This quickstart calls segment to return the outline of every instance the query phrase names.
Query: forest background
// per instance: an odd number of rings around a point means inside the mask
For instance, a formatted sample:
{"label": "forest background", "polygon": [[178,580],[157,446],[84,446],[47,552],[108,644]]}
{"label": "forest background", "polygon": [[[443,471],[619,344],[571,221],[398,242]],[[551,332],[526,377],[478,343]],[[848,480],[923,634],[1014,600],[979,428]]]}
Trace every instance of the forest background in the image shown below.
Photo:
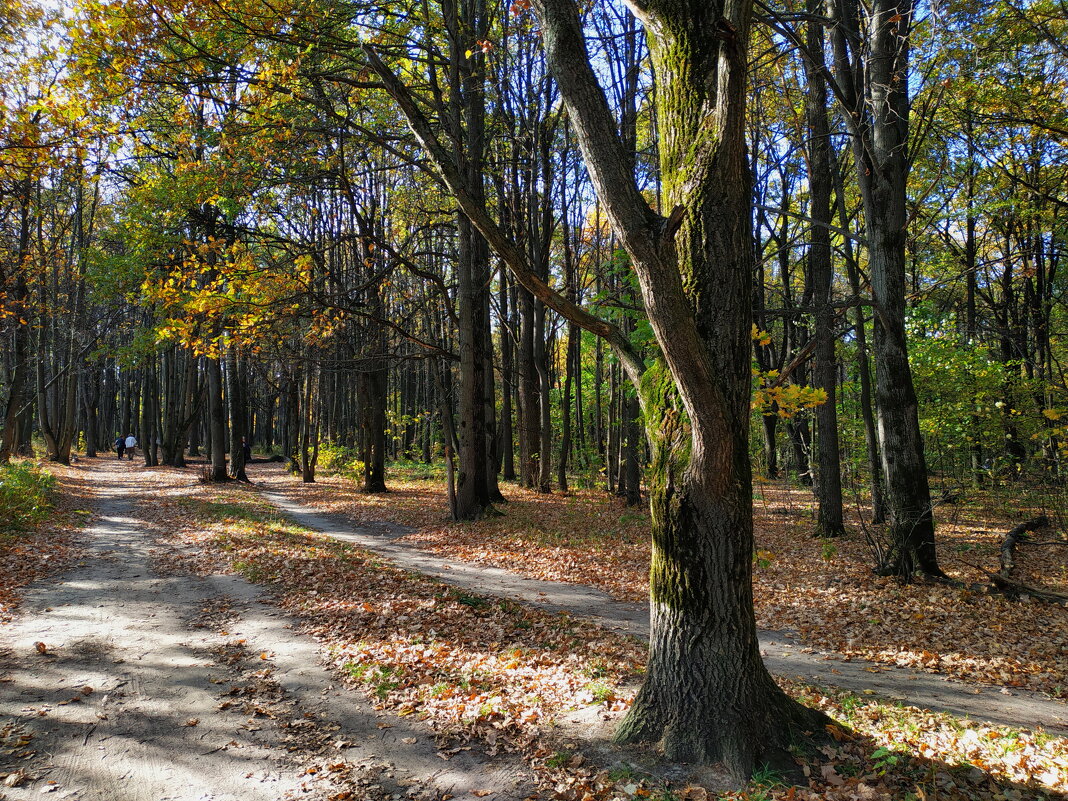
{"label": "forest background", "polygon": [[[4,76],[0,150],[0,230],[3,345],[1,461],[34,453],[35,437],[53,462],[108,450],[116,435],[135,434],[147,466],[206,458],[205,480],[245,479],[245,443],[288,460],[308,483],[321,466],[359,476],[367,493],[387,490],[390,464],[443,462],[450,516],[469,521],[498,512],[501,480],[543,493],[601,487],[635,505],[652,496],[655,532],[708,525],[669,503],[675,484],[736,522],[752,512],[748,470],[814,488],[814,532],[831,539],[844,533],[848,506],[858,507],[873,569],[890,575],[940,577],[934,515],[976,488],[1025,487],[1049,515],[1062,512],[1067,403],[1063,351],[1068,29],[1062,2],[952,6],[850,3],[756,6],[753,19],[726,3],[704,18],[687,3],[635,3],[645,17],[709,22],[688,44],[747,45],[735,82],[690,108],[673,74],[686,72],[620,3],[596,3],[580,11],[588,68],[568,75],[567,2],[249,3],[137,3],[53,8],[6,2],[0,22]],[[720,272],[679,259],[683,305],[664,311],[656,253],[648,257],[625,208],[647,209],[670,236],[690,244],[719,217],[697,215],[689,180],[748,210],[711,252],[730,261]],[[697,487],[690,459],[704,456],[701,426],[721,412],[738,447],[714,453],[734,489]],[[698,106],[739,138],[687,138],[679,122]],[[747,154],[745,176],[711,170],[700,183],[688,170]],[[612,118],[611,148],[597,150],[596,113]],[[685,347],[694,338],[695,384],[675,348]],[[708,111],[743,96],[745,117]],[[583,101],[587,73],[604,87],[603,98]],[[599,152],[629,176],[621,185]],[[739,537],[748,572],[752,538]]]}

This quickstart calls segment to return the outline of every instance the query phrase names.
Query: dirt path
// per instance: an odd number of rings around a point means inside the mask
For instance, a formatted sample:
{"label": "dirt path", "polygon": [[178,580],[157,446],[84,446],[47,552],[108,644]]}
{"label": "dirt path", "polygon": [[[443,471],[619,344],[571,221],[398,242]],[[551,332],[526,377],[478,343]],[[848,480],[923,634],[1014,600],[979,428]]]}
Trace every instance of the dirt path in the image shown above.
{"label": "dirt path", "polygon": [[143,488],[131,466],[105,462],[93,467],[99,491],[95,522],[86,532],[88,554],[76,567],[30,590],[14,623],[0,627],[0,778],[0,799],[59,798],[89,801],[277,801],[281,799],[476,798],[492,787],[495,799],[519,799],[531,794],[520,765],[501,756],[491,759],[473,751],[461,752],[444,762],[428,728],[390,716],[388,723],[355,693],[340,687],[320,665],[316,642],[296,632],[296,623],[260,600],[259,589],[234,576],[169,576],[153,563],[153,546],[129,511]]}
{"label": "dirt path", "polygon": [[[932,674],[845,658],[797,644],[784,632],[761,632],[760,643],[765,662],[774,674],[861,693],[872,693],[919,707],[946,712],[994,724],[1026,727],[1039,726],[1050,732],[1068,733],[1068,705],[1036,693],[969,684]],[[648,609],[646,605],[620,602],[596,588],[527,578],[501,569],[444,558],[395,541],[407,532],[403,527],[387,524],[360,527],[326,516],[278,492],[264,492],[263,496],[303,526],[351,543],[391,559],[395,564],[480,593],[511,599],[551,610],[566,611],[591,617],[618,631],[648,638]]]}

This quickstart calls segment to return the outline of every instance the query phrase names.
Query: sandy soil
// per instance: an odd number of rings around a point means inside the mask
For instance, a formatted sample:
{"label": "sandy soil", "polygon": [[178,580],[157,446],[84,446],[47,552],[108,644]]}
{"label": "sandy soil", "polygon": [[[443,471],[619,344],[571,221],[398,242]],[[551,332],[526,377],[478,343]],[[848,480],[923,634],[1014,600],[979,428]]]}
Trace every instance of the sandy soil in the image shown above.
{"label": "sandy soil", "polygon": [[531,794],[521,765],[467,750],[444,761],[430,731],[419,724],[390,717],[387,724],[360,696],[339,686],[321,665],[316,642],[296,631],[296,623],[262,601],[257,588],[234,576],[196,577],[170,574],[153,558],[154,546],[131,513],[135,501],[151,490],[150,479],[131,465],[102,460],[91,467],[98,490],[95,520],[85,533],[87,552],[82,561],[57,577],[31,587],[14,622],[0,627],[0,799],[59,798],[87,801],[278,801],[282,799],[477,798],[491,787],[494,799],[519,799]]}

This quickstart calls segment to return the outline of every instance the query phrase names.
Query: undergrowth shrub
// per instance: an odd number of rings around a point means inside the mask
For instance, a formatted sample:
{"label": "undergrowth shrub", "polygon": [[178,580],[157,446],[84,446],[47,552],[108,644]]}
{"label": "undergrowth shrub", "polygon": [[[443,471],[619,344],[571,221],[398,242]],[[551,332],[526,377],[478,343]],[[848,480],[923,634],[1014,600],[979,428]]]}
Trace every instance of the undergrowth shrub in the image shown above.
{"label": "undergrowth shrub", "polygon": [[318,467],[322,472],[330,474],[337,474],[350,479],[361,479],[364,471],[364,462],[360,460],[356,449],[332,444],[320,446],[318,462]]}
{"label": "undergrowth shrub", "polygon": [[56,479],[49,473],[33,465],[25,463],[12,463],[0,466],[0,534],[8,534],[23,531],[42,521],[52,508],[51,498]]}

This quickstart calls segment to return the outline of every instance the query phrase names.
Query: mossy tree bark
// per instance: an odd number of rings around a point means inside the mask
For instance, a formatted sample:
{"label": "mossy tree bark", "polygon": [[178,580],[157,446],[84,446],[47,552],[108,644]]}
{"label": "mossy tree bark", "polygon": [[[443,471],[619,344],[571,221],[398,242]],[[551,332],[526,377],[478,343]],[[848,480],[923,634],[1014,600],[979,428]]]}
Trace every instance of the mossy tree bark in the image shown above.
{"label": "mossy tree bark", "polygon": [[826,719],[783,694],[760,659],[752,600],[751,571],[753,544],[749,435],[752,247],[750,180],[744,135],[747,48],[751,7],[750,0],[647,0],[630,4],[645,25],[655,72],[663,196],[672,213],[665,219],[644,202],[624,158],[607,103],[590,66],[574,0],[535,0],[550,68],[559,85],[594,185],[636,270],[649,319],[663,354],[662,366],[646,371],[641,388],[654,459],[650,474],[653,539],[650,654],[645,682],[617,735],[621,741],[658,741],[669,759],[722,764],[742,779],[761,763],[785,764],[788,746],[802,733],[820,730]]}
{"label": "mossy tree bark", "polygon": [[456,161],[443,146],[415,98],[370,45],[363,50],[459,206],[528,291],[568,319],[608,341],[630,381],[640,387],[654,454],[650,492],[653,513],[652,627],[646,680],[619,733],[621,739],[659,742],[670,759],[722,764],[741,780],[763,761],[787,767],[787,749],[799,734],[818,732],[828,719],[785,696],[760,659],[752,600],[752,489],[748,450],[750,381],[752,243],[750,177],[744,138],[747,50],[751,0],[629,0],[646,27],[658,83],[656,95],[664,199],[672,210],[666,218],[650,208],[638,187],[608,103],[592,69],[575,0],[534,0],[550,71],[556,79],[588,171],[618,239],[630,255],[664,363],[643,379],[644,363],[619,328],[586,312],[546,285],[527,255],[495,222],[481,200],[472,194]]}

